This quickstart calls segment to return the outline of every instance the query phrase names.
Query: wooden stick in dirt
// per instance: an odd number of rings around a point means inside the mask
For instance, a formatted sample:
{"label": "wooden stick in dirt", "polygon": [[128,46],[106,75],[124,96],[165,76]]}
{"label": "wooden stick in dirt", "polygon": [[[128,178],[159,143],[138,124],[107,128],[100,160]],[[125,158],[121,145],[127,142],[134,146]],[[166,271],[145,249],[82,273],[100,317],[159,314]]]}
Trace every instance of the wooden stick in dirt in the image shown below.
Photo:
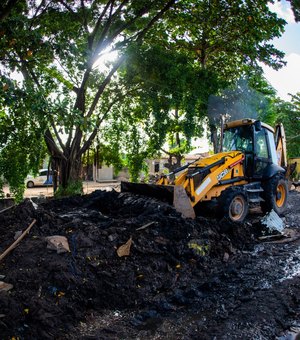
{"label": "wooden stick in dirt", "polygon": [[139,231],[145,229],[150,226],[156,223],[153,221],[151,222],[150,222],[146,224],[141,227],[137,228],[136,231]]}
{"label": "wooden stick in dirt", "polygon": [[6,249],[0,256],[0,261],[12,250],[16,247],[21,240],[25,237],[28,232],[29,234],[29,232],[32,227],[36,222],[35,218],[30,225],[27,228],[13,243],[13,244]]}
{"label": "wooden stick in dirt", "polygon": [[16,206],[14,205],[11,206],[6,208],[0,211],[0,213],[2,213]]}

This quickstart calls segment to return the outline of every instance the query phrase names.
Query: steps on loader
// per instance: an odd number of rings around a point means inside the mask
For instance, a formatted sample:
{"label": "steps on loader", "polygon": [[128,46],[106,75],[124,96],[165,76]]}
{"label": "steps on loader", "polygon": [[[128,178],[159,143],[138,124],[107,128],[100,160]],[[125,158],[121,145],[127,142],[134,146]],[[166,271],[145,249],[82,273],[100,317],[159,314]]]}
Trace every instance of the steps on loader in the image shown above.
{"label": "steps on loader", "polygon": [[254,203],[259,203],[265,200],[259,195],[264,191],[260,185],[260,183],[252,183],[248,185],[246,185],[246,190],[248,195],[249,201],[249,202]]}

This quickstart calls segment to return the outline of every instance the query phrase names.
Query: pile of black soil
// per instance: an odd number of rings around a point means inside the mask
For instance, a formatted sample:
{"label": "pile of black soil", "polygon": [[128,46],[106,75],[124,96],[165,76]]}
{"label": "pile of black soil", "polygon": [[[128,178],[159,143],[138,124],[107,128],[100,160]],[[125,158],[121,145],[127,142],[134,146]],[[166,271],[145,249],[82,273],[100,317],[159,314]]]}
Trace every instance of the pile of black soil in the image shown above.
{"label": "pile of black soil", "polygon": [[[163,338],[165,330],[159,330],[164,318],[164,327],[172,331],[172,317],[181,315],[182,323],[192,325],[191,329],[182,328],[182,337],[193,338],[192,334],[206,334],[205,339],[218,333],[218,326],[223,323],[222,327],[229,331],[233,323],[223,324],[229,312],[236,313],[236,306],[245,306],[241,303],[237,304],[236,299],[245,296],[245,302],[249,303],[258,283],[252,275],[254,270],[259,272],[261,268],[255,257],[258,253],[251,222],[236,226],[225,220],[219,221],[209,218],[198,217],[194,220],[184,219],[170,205],[151,199],[127,193],[97,191],[89,195],[51,201],[41,204],[35,209],[31,201],[27,200],[0,215],[0,243],[2,252],[13,242],[16,233],[25,229],[36,218],[35,223],[30,232],[0,263],[0,281],[14,285],[11,289],[0,291],[0,329],[1,339],[51,339],[84,338],[74,327],[89,314],[94,313],[131,310],[136,312],[127,319],[125,328],[117,323],[110,336],[98,329],[93,338],[113,338],[142,336],[151,338],[153,331],[143,331],[144,320],[161,320],[155,327]],[[66,236],[71,251],[62,253],[47,248],[46,236]],[[202,312],[210,323],[190,316]],[[225,295],[231,302],[231,310],[224,301]],[[128,251],[127,255],[120,253],[120,247]],[[289,297],[296,303],[295,296],[291,292]],[[240,276],[239,270],[247,273]],[[241,313],[247,312],[241,307]],[[258,308],[254,302],[253,309]],[[188,316],[184,311],[189,310]]]}

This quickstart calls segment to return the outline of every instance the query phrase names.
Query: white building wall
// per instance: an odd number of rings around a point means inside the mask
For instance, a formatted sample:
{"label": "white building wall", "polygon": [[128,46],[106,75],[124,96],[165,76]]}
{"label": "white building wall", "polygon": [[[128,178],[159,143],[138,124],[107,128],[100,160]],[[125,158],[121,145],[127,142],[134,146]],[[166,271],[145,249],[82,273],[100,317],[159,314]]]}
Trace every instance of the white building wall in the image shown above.
{"label": "white building wall", "polygon": [[113,167],[102,166],[101,168],[97,170],[97,176],[96,180],[99,181],[104,181],[113,180]]}

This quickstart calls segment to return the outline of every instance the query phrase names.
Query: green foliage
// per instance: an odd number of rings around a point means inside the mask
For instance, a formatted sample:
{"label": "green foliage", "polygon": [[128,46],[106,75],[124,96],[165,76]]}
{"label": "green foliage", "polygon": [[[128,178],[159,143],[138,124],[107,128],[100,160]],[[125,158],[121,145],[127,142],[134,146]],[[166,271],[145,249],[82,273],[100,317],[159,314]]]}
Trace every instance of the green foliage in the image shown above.
{"label": "green foliage", "polygon": [[169,12],[170,22],[165,29],[170,32],[171,38],[178,46],[187,51],[204,67],[212,68],[217,72],[220,77],[228,79],[239,79],[248,69],[258,68],[258,61],[262,62],[272,67],[278,68],[285,64],[282,60],[283,53],[276,49],[268,42],[276,37],[279,37],[283,32],[285,21],[278,18],[276,14],[271,12],[268,6],[269,1],[265,0],[259,1],[253,0],[245,1],[241,0],[227,1],[195,0],[197,1],[182,1],[178,2],[176,11]]}
{"label": "green foliage", "polygon": [[[262,1],[258,4],[254,1],[214,1],[198,0],[193,2],[179,1],[174,10],[169,12],[166,20],[150,32],[143,46],[131,46],[123,72],[124,82],[134,88],[133,99],[136,109],[130,112],[137,112],[140,118],[146,111],[148,120],[144,128],[146,134],[153,143],[153,147],[161,148],[167,140],[171,155],[179,155],[187,152],[191,149],[190,138],[202,136],[204,118],[207,114],[208,101],[211,95],[216,95],[228,104],[227,112],[219,108],[217,114],[230,114],[236,118],[236,111],[247,116],[262,117],[264,121],[272,123],[275,119],[272,108],[272,99],[274,92],[262,77],[258,61],[277,69],[284,65],[282,59],[283,53],[275,49],[268,41],[281,35],[285,24],[284,20],[277,18],[276,14],[270,12],[266,1]],[[239,79],[247,78],[254,90],[248,86],[241,86]],[[157,124],[149,124],[152,114]],[[223,90],[227,86],[231,92]],[[259,90],[262,94],[255,91]]]}
{"label": "green foliage", "polygon": [[300,1],[298,0],[291,0],[290,3],[291,1],[291,6],[294,13],[295,19],[296,22],[300,22]]}
{"label": "green foliage", "polygon": [[[80,163],[80,158],[92,145],[102,124],[109,118],[108,113],[124,94],[114,83],[113,76],[122,62],[125,49],[133,42],[142,41],[146,32],[155,24],[172,5],[176,0],[134,1],[133,2],[113,1],[106,2],[101,0],[64,2],[47,0],[45,1],[19,1],[16,6],[7,12],[1,25],[0,36],[1,60],[9,77],[13,70],[21,72],[25,80],[24,86],[29,87],[32,93],[39,94],[44,106],[41,110],[35,102],[30,103],[32,115],[30,122],[33,126],[42,118],[46,145],[57,166],[67,161],[67,166],[60,169],[63,188],[67,188],[71,176],[80,173],[66,170]],[[111,63],[105,71],[96,66],[95,62],[109,50],[119,50],[116,63]],[[114,158],[108,160],[109,155],[113,155],[112,150],[116,150],[116,141],[109,142],[103,148],[102,157],[108,163],[120,164],[119,152]],[[62,138],[62,132],[68,134],[67,138]],[[36,115],[38,110],[44,117]],[[34,95],[32,99],[39,99]]]}
{"label": "green foliage", "polygon": [[29,87],[25,88],[10,80],[5,77],[1,77],[0,82],[0,156],[0,176],[6,179],[10,187],[11,192],[15,195],[17,201],[21,200],[25,189],[24,180],[30,171],[37,172],[42,159],[45,157],[46,151],[44,140],[44,125],[45,121],[43,117],[44,105],[43,94],[36,92]]}
{"label": "green foliage", "polygon": [[[122,82],[131,88],[131,100],[123,102],[124,110],[124,116],[122,123],[127,131],[127,143],[132,145],[127,147],[126,155],[129,151],[131,161],[128,169],[132,169],[132,164],[139,164],[141,169],[143,163],[141,159],[146,157],[150,158],[158,154],[167,141],[170,152],[179,156],[191,150],[191,139],[195,136],[200,137],[203,133],[203,127],[201,123],[205,115],[208,95],[217,88],[216,76],[205,70],[199,69],[192,59],[183,53],[179,53],[173,48],[167,48],[158,44],[154,45],[145,44],[144,46],[133,46],[128,52],[127,59],[122,70]],[[132,123],[136,125],[137,129],[131,128]],[[137,176],[137,170],[135,170],[135,179]]]}
{"label": "green foliage", "polygon": [[147,151],[144,145],[141,133],[135,125],[129,130],[131,141],[131,143],[128,143],[126,147],[126,151],[125,166],[127,166],[130,174],[130,180],[136,182],[138,181],[140,172],[147,169],[145,162],[147,155]]}
{"label": "green foliage", "polygon": [[[209,95],[217,89],[219,85],[215,74],[206,70],[203,70],[194,64],[194,60],[183,53],[179,53],[174,47],[166,48],[157,44],[155,45],[133,48],[128,53],[127,61],[124,68],[124,82],[135,88],[135,101],[141,105],[139,107],[141,112],[147,111],[152,113],[157,121],[157,129],[158,133],[165,132],[167,127],[169,133],[182,132],[188,140],[193,136],[199,132],[199,124],[200,120],[205,114],[206,105]],[[171,110],[177,110],[179,117],[172,116]]]}
{"label": "green foliage", "polygon": [[282,123],[284,127],[286,135],[287,143],[287,152],[289,157],[300,157],[300,93],[295,94],[297,95],[292,96],[292,100],[290,104],[289,102],[278,101],[275,103],[275,107],[277,114],[277,123]]}
{"label": "green foliage", "polygon": [[108,166],[112,165],[114,168],[115,175],[116,174],[120,171],[121,171],[124,166],[124,163],[121,157],[119,150],[120,149],[115,143],[114,145],[110,144],[110,146],[102,144],[100,144],[99,147],[99,163],[101,164],[105,164]]}
{"label": "green foliage", "polygon": [[[36,168],[44,151],[43,135],[49,153],[58,165],[67,162],[67,166],[61,169],[64,189],[68,187],[68,182],[78,178],[69,178],[69,173],[76,174],[80,172],[66,170],[80,163],[81,156],[97,141],[100,146],[100,160],[120,168],[125,158],[134,179],[143,166],[145,158],[156,154],[168,139],[172,141],[174,152],[186,152],[190,147],[191,138],[203,134],[202,123],[206,113],[208,98],[243,76],[249,76],[259,69],[258,60],[278,69],[283,63],[282,54],[267,41],[282,34],[284,22],[268,9],[268,1],[212,1],[208,0],[182,1],[169,0],[135,1],[40,1],[18,1],[12,9],[5,12],[0,29],[0,57],[6,77],[2,86],[4,97],[0,96],[0,151],[4,164],[14,157],[11,163],[21,177],[19,181],[9,180],[21,189],[21,178],[28,170]],[[109,63],[106,70],[97,67],[95,62],[108,51],[119,51],[115,61]],[[19,71],[25,81],[21,84],[10,83],[12,71]],[[113,76],[126,58],[126,65],[118,77]],[[62,139],[62,133],[66,133],[67,137]]]}
{"label": "green foliage", "polygon": [[65,197],[78,195],[82,195],[83,193],[83,184],[81,180],[77,180],[79,181],[71,181],[69,182],[67,187],[59,186],[59,187],[55,193],[55,198],[60,198]]}

